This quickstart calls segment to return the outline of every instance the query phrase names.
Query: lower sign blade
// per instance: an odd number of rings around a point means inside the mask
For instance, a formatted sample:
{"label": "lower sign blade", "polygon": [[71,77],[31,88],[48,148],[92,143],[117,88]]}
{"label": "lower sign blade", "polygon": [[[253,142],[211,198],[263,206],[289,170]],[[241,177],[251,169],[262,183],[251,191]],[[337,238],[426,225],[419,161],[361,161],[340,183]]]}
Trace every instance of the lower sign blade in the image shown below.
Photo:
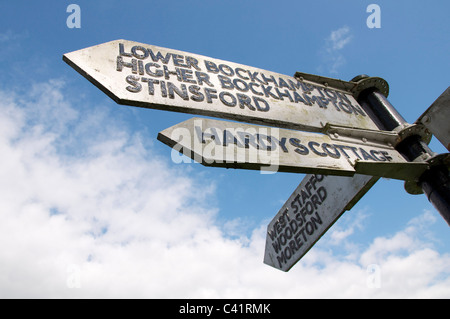
{"label": "lower sign blade", "polygon": [[338,176],[314,175],[310,174],[306,176],[268,226],[267,233],[264,263],[286,272],[305,255],[346,210],[349,210],[380,178],[357,174],[352,177]]}

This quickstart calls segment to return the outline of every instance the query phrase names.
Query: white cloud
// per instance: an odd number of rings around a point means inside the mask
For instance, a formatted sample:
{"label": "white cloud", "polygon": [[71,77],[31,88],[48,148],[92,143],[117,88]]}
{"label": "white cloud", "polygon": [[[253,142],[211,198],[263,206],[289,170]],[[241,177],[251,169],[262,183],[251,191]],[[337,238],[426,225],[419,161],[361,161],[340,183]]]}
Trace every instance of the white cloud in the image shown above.
{"label": "white cloud", "polygon": [[[130,297],[143,298],[283,298],[448,297],[450,293],[450,256],[439,253],[421,239],[433,220],[427,212],[390,237],[377,238],[369,246],[354,252],[348,244],[345,257],[333,255],[333,245],[325,238],[299,263],[287,274],[262,264],[265,241],[265,225],[256,227],[249,237],[228,236],[227,232],[237,236],[237,223],[218,216],[218,208],[209,206],[205,199],[215,193],[214,184],[187,173],[182,166],[170,166],[141,138],[139,132],[133,132],[101,106],[88,106],[75,109],[69,101],[62,81],[50,81],[35,86],[31,93],[22,96],[0,90],[0,219],[0,298],[24,297],[39,298],[55,297],[112,298]],[[371,289],[367,285],[369,264],[378,264],[381,270],[380,288]],[[362,216],[357,222],[341,227],[333,236],[351,241],[350,233],[360,230]]]}
{"label": "white cloud", "polygon": [[352,40],[353,36],[349,27],[348,26],[344,26],[336,30],[333,30],[330,34],[325,40],[324,47],[320,51],[320,56],[322,60],[322,65],[318,68],[320,72],[327,72],[333,75],[338,74],[339,68],[346,64],[346,60],[342,51]]}

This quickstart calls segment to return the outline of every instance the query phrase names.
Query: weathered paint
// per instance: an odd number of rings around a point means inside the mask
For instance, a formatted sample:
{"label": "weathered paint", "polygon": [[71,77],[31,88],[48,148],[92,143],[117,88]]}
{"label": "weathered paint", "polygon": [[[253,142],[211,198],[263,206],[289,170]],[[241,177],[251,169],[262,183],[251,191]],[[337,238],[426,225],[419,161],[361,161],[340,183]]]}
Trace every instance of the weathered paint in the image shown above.
{"label": "weathered paint", "polygon": [[376,182],[379,178],[363,175],[356,175],[352,177],[316,175],[306,176],[279,211],[267,227],[267,232],[264,263],[283,271],[287,271],[304,256],[346,210],[350,209]]}

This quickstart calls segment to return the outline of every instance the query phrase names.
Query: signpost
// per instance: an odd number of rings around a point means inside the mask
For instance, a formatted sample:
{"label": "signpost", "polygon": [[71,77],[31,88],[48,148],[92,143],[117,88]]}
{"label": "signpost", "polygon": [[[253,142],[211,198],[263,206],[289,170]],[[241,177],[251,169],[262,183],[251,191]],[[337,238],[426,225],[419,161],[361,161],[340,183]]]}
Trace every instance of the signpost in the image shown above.
{"label": "signpost", "polygon": [[450,113],[450,88],[446,90],[418,120],[415,125],[409,125],[386,99],[389,89],[387,82],[378,77],[358,76],[350,82],[298,72],[292,77],[252,67],[190,53],[124,40],[117,40],[65,54],[62,59],[119,104],[202,115],[257,124],[253,125],[218,120],[194,118],[160,132],[157,138],[175,150],[207,166],[278,171],[308,174],[268,226],[264,263],[287,272],[317,241],[345,211],[349,209],[382,177],[406,180],[405,188],[412,194],[424,192],[450,226],[450,154],[435,155],[427,146],[433,133],[450,151],[450,134],[448,120]]}

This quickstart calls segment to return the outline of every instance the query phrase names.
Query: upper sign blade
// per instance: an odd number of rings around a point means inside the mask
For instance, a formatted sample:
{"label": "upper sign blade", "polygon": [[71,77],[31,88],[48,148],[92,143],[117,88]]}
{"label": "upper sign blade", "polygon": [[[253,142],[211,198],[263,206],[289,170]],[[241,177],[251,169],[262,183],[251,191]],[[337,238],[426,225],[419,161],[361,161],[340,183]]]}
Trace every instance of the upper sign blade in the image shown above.
{"label": "upper sign blade", "polygon": [[422,123],[450,152],[450,127],[449,123],[450,115],[450,87],[448,87],[428,109],[424,113],[418,120],[417,122]]}
{"label": "upper sign blade", "polygon": [[252,67],[175,50],[124,40],[118,40],[65,54],[62,59],[120,104],[204,115],[272,126],[316,132],[322,132],[327,124],[378,130],[375,124],[349,92],[339,89]]}
{"label": "upper sign blade", "polygon": [[350,209],[376,182],[379,178],[365,175],[357,175],[353,177],[316,175],[307,175],[279,211],[268,226],[264,259],[264,263],[287,272],[294,264],[300,260],[346,210]]}
{"label": "upper sign blade", "polygon": [[[204,165],[231,168],[254,169],[299,173],[312,173],[351,176],[359,172],[355,168],[358,161],[381,163],[407,163],[395,149],[386,145],[368,142],[359,144],[332,138],[325,134],[305,132],[210,119],[194,118],[159,132],[158,139],[176,150]],[[362,167],[366,174],[373,175],[369,169],[363,163]],[[384,174],[383,168],[378,169],[373,173]],[[383,175],[378,176],[391,177]]]}

